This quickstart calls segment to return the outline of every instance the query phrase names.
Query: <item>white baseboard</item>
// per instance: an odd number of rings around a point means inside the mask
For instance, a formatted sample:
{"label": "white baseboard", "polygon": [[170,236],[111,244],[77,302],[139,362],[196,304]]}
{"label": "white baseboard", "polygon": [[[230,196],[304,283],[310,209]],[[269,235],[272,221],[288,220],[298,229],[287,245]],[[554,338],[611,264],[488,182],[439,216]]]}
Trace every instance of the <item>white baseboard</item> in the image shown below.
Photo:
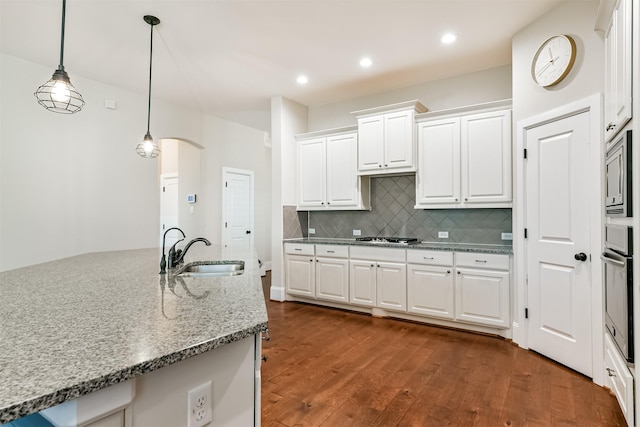
{"label": "white baseboard", "polygon": [[286,295],[285,288],[283,287],[276,287],[272,285],[270,289],[270,299],[276,301],[282,302],[285,301]]}

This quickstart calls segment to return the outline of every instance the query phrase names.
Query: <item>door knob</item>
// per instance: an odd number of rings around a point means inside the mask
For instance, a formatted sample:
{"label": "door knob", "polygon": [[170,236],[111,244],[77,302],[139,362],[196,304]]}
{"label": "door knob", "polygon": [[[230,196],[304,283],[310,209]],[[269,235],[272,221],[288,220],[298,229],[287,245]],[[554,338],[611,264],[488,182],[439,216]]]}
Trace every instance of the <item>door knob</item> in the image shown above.
{"label": "door knob", "polygon": [[581,252],[576,254],[575,253],[574,257],[576,260],[581,261],[583,262],[587,260],[587,256],[585,253]]}
{"label": "door knob", "polygon": [[252,231],[248,230],[247,229],[246,234],[251,234],[251,232]]}

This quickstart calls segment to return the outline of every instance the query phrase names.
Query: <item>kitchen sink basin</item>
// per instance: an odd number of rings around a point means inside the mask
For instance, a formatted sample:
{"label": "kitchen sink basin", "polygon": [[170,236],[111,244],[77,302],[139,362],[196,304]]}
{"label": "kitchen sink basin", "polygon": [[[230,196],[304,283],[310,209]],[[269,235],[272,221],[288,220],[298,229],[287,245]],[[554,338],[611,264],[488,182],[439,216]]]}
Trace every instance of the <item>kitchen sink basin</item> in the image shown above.
{"label": "kitchen sink basin", "polygon": [[176,274],[183,277],[215,277],[240,275],[244,273],[244,261],[226,260],[221,261],[194,262],[187,264],[179,269]]}

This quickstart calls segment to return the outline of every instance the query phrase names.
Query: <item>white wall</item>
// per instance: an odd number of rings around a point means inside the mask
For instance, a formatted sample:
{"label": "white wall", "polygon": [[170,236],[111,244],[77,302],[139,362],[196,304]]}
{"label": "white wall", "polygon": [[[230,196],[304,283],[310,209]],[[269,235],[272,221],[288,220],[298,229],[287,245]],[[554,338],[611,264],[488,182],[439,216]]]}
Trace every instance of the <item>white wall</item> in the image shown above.
{"label": "white wall", "polygon": [[283,229],[283,205],[296,205],[296,183],[297,179],[296,166],[296,149],[295,134],[307,132],[307,124],[308,112],[307,107],[282,97],[272,97],[271,107],[272,117],[271,127],[272,131],[272,165],[273,169],[272,184],[272,216],[271,221],[272,233],[271,252],[272,256],[271,299],[284,301],[284,283],[282,247]]}
{"label": "white wall", "polygon": [[[179,140],[178,145],[178,219],[181,228],[185,233],[187,237],[185,242],[197,237],[207,237],[202,235],[202,230],[203,212],[201,200],[205,196],[201,190],[202,186],[201,161],[201,149],[185,141]],[[187,203],[187,194],[197,194],[196,204]]]}
{"label": "white wall", "polygon": [[[2,53],[0,60],[1,111],[0,148],[0,197],[2,201],[0,246],[1,250],[0,271],[87,252],[157,246],[159,222],[158,160],[146,160],[135,154],[135,148],[146,132],[147,95],[133,93],[73,75],[72,80],[85,99],[86,105],[82,111],[72,116],[48,112],[38,104],[33,94],[36,88],[50,78],[53,70]],[[151,132],[155,139],[175,135],[194,140],[200,139],[201,114],[152,99]],[[105,98],[117,101],[117,110],[103,108]]]}
{"label": "white wall", "polygon": [[271,178],[272,174],[271,159],[271,150],[264,145],[265,132],[212,116],[205,116],[204,120],[202,144],[204,148],[201,152],[202,182],[202,210],[200,211],[203,234],[213,242],[221,242],[222,192],[222,167],[227,167],[254,171],[255,193],[255,229],[254,242],[258,256],[263,261],[271,261]]}
{"label": "white wall", "polygon": [[[514,36],[512,44],[513,78],[513,122],[516,123],[523,118],[527,118],[604,90],[604,49],[602,35],[595,32],[594,28],[598,7],[598,1],[571,1],[561,5]],[[569,34],[575,39],[577,46],[577,55],[574,67],[565,80],[556,86],[548,89],[544,89],[536,85],[531,78],[531,61],[537,49],[547,38],[559,34]]]}
{"label": "white wall", "polygon": [[411,86],[396,90],[327,105],[309,108],[309,131],[329,129],[357,124],[355,117],[351,112],[415,99],[419,100],[431,111],[439,110],[511,98],[511,65],[500,67]]}
{"label": "white wall", "polygon": [[[146,132],[147,103],[146,86],[138,94],[71,74],[71,79],[86,101],[84,109],[75,115],[54,114],[41,107],[33,95],[36,88],[50,78],[53,70],[6,54],[0,54],[0,205],[0,271],[89,252],[158,246],[160,199],[159,183],[160,161],[143,159],[135,153],[135,148]],[[180,138],[203,146],[200,177],[202,188],[197,190],[197,179],[184,181],[185,194],[195,192],[199,197],[194,218],[188,237],[205,236],[218,242],[220,234],[220,179],[222,166],[254,170],[256,174],[256,245],[262,260],[270,260],[271,165],[270,152],[264,146],[264,132],[223,120],[152,98],[151,133],[155,139]],[[192,165],[178,168],[194,168],[194,152],[188,148],[181,151],[183,161]],[[104,109],[104,99],[116,100],[117,110]]]}

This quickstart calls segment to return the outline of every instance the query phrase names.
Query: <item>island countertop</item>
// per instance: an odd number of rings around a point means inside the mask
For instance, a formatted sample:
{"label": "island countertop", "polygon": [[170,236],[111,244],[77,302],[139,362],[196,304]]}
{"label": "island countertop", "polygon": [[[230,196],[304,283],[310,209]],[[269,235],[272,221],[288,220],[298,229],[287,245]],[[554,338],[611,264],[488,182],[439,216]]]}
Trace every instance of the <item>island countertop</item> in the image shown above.
{"label": "island countertop", "polygon": [[196,245],[189,251],[190,260],[241,260],[245,262],[245,274],[229,277],[197,278],[158,274],[161,250],[151,249],[91,253],[0,273],[0,416],[1,424],[90,393],[219,347],[255,335],[267,329],[267,313],[260,280],[258,260],[254,253],[228,253],[216,246]]}

